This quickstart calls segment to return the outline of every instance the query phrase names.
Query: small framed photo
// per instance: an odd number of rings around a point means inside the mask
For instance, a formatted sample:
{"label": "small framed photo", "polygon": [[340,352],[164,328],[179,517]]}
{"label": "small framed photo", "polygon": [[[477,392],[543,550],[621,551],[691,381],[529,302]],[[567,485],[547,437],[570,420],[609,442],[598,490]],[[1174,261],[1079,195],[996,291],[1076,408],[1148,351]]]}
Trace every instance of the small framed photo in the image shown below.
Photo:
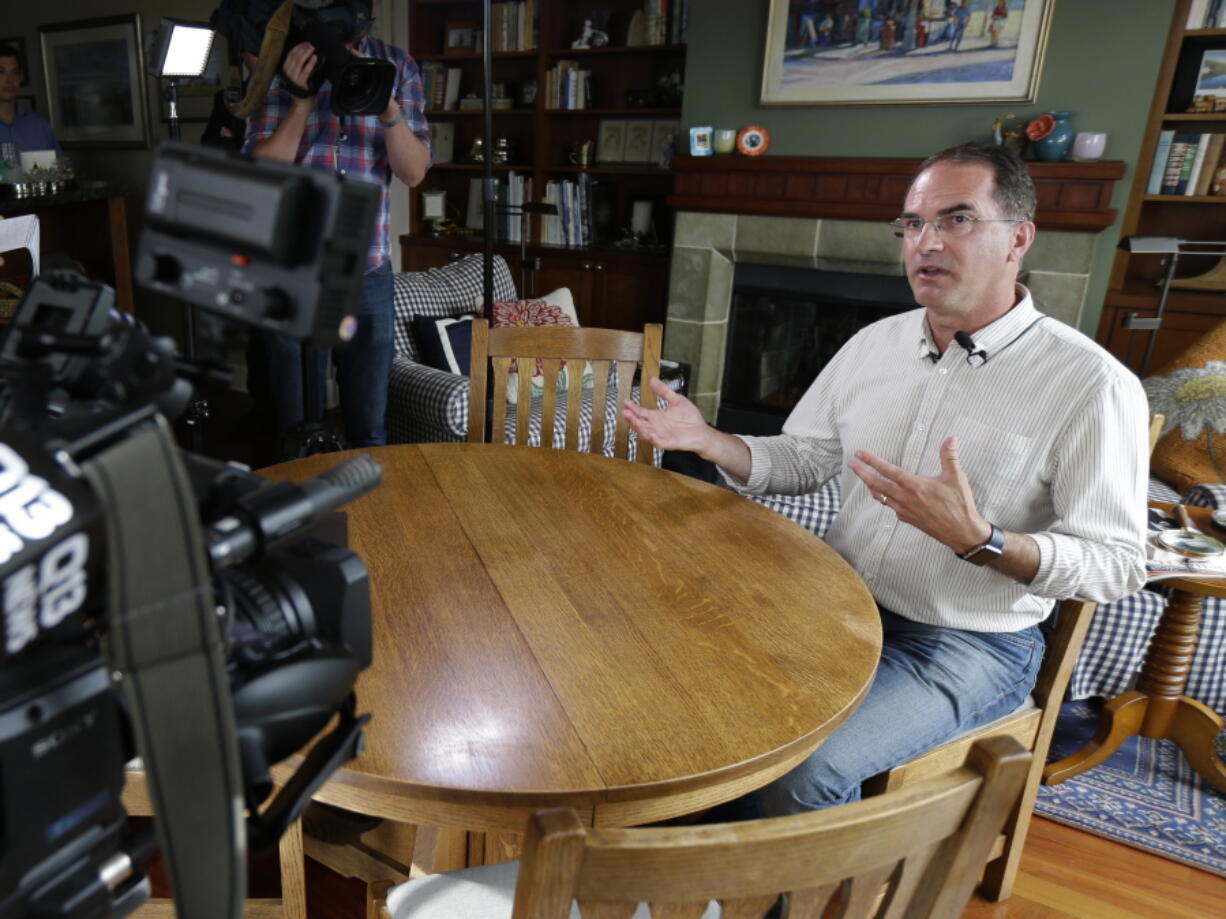
{"label": "small framed photo", "polygon": [[1193,94],[1194,100],[1199,97],[1219,97],[1226,96],[1226,49],[1208,49],[1203,52],[1197,76],[1197,81]]}
{"label": "small framed photo", "polygon": [[691,127],[689,132],[690,140],[690,156],[713,156],[713,126]]}
{"label": "small framed photo", "polygon": [[456,20],[447,22],[444,31],[444,49],[446,53],[470,52],[476,49],[476,39],[479,27],[477,22],[466,20]]}
{"label": "small framed photo", "polygon": [[597,161],[601,163],[620,163],[624,161],[626,146],[627,122],[623,120],[614,120],[602,119],[599,123],[597,150]]}
{"label": "small framed photo", "polygon": [[668,161],[675,152],[676,138],[679,131],[679,123],[675,121],[657,121],[653,124],[651,144],[651,161],[662,166],[667,166]]}
{"label": "small framed photo", "polygon": [[646,163],[652,161],[652,140],[653,122],[645,120],[631,120],[627,122],[625,148],[622,161],[626,163]]}

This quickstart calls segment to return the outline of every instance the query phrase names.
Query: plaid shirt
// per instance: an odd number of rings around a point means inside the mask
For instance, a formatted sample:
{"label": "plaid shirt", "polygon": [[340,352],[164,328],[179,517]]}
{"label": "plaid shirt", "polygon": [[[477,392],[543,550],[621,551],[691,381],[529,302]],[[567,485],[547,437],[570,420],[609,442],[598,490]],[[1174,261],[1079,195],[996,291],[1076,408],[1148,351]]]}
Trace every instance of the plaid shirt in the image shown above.
{"label": "plaid shirt", "polygon": [[[331,84],[325,83],[317,94],[294,163],[335,172],[347,178],[378,184],[381,188],[381,202],[368,256],[367,271],[371,271],[390,258],[390,229],[389,186],[391,173],[380,116],[337,116],[331,110]],[[407,53],[370,36],[364,36],[356,49],[366,57],[386,59],[396,65],[397,75],[392,95],[399,102],[409,129],[429,148],[428,126],[424,114],[424,90],[418,67]],[[261,110],[249,118],[243,150],[249,153],[255,146],[271,137],[280,122],[289,112],[294,99],[283,87],[279,75],[274,80]]]}

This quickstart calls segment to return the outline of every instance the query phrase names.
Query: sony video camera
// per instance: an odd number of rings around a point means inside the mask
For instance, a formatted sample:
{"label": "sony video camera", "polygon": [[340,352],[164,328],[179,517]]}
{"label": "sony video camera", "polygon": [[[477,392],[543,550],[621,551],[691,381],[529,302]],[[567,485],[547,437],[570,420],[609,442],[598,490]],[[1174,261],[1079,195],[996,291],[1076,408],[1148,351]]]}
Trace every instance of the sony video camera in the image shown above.
{"label": "sony video camera", "polygon": [[227,37],[234,66],[242,50],[257,54],[261,60],[244,106],[238,103],[242,95],[235,87],[228,101],[234,114],[244,118],[264,98],[272,72],[281,69],[286,52],[304,41],[309,41],[317,52],[317,63],[307,86],[307,95],[315,95],[326,81],[330,84],[331,110],[338,115],[380,115],[387,107],[396,77],[396,66],[387,60],[355,57],[344,45],[362,37],[371,28],[373,0],[222,0],[211,21]]}
{"label": "sony video camera", "polygon": [[[343,543],[343,517],[332,512],[377,485],[381,472],[369,456],[359,456],[310,480],[272,484],[242,467],[179,451],[165,419],[186,405],[195,368],[178,357],[171,341],[153,337],[112,309],[111,290],[72,273],[51,273],[29,286],[0,349],[0,835],[0,917],[120,918],[138,908],[150,891],[142,864],[160,847],[181,918],[238,919],[246,893],[245,852],[271,848],[332,771],[359,753],[366,716],[357,714],[353,683],[371,660],[370,596],[365,566]],[[139,243],[137,280],[242,322],[318,341],[343,340],[359,287],[379,189],[324,173],[182,145],[165,145],[155,158],[148,205],[150,222]],[[141,756],[155,811],[154,829],[130,833],[120,799],[126,762]],[[270,767],[299,750],[333,722],[274,797]],[[274,287],[275,310],[242,312]],[[273,224],[238,218],[254,206]]]}

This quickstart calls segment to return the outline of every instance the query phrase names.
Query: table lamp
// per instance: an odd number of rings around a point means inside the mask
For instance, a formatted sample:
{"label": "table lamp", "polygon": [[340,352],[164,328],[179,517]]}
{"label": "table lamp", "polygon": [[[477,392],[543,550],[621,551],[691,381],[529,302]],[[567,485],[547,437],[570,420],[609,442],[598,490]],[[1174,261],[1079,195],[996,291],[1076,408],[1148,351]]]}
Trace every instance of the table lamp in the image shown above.
{"label": "table lamp", "polygon": [[194,78],[203,74],[207,66],[215,34],[209,24],[190,22],[162,17],[159,24],[157,44],[151,62],[154,75],[169,80],[164,95],[168,108],[168,133],[171,140],[179,140],[179,116],[177,110],[177,79],[182,78]]}

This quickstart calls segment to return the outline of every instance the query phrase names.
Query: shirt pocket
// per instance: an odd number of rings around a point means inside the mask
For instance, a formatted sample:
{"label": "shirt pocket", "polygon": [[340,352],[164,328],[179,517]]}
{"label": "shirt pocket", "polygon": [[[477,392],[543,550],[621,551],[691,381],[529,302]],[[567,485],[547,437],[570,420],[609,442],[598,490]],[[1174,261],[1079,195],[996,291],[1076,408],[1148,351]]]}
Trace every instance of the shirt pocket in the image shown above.
{"label": "shirt pocket", "polygon": [[999,524],[998,516],[1002,510],[1007,510],[1029,472],[1033,439],[966,415],[959,415],[955,420],[953,434],[957,437],[959,462],[968,479],[979,512],[986,518]]}

